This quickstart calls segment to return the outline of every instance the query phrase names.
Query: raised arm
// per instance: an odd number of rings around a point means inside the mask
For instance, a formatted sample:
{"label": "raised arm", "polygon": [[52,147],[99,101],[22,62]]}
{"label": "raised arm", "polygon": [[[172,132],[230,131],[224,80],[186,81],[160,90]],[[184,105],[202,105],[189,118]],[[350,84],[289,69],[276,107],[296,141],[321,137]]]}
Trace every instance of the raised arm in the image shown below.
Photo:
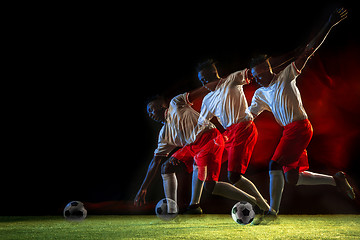
{"label": "raised arm", "polygon": [[271,65],[274,72],[277,73],[281,71],[286,67],[294,60],[297,68],[301,71],[304,67],[309,59],[312,57],[315,52],[322,44],[325,40],[331,29],[336,25],[342,21],[347,18],[347,9],[341,8],[333,12],[326,23],[314,38],[304,47],[299,47],[292,51],[277,57],[271,57],[269,60]]}
{"label": "raised arm", "polygon": [[316,36],[310,41],[299,55],[295,61],[295,64],[297,68],[301,71],[303,69],[307,62],[313,55],[322,44],[325,40],[332,28],[342,21],[347,18],[347,14],[348,12],[345,8],[340,8],[335,11],[330,15],[329,19]]}

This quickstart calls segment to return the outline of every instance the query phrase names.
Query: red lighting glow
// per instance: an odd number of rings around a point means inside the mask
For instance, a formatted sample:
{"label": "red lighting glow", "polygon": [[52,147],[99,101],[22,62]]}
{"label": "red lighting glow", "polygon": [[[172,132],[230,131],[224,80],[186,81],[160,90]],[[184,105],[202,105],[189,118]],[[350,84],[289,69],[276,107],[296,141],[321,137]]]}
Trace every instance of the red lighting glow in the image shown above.
{"label": "red lighting glow", "polygon": [[[360,94],[360,78],[357,72],[360,68],[359,53],[357,46],[349,46],[346,51],[339,52],[333,51],[330,53],[322,52],[314,57],[305,68],[302,73],[297,79],[297,84],[301,92],[303,103],[314,129],[314,135],[307,149],[309,157],[310,171],[312,162],[322,166],[326,169],[345,169],[349,163],[355,157],[355,147],[358,143],[360,132],[359,126]],[[270,113],[262,113],[255,121],[257,127],[259,132],[259,137],[253,155],[251,165],[260,166],[267,165],[272,155],[281,136],[282,129],[275,121]],[[244,88],[249,104],[257,86],[254,84]]]}

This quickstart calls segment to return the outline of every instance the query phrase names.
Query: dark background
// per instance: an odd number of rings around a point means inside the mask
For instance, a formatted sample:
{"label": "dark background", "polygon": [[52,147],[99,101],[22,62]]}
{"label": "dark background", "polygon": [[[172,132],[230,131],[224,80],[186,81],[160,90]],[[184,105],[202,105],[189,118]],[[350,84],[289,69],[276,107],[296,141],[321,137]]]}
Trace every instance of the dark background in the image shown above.
{"label": "dark background", "polygon": [[[334,28],[323,45],[308,64],[298,79],[298,84],[305,108],[314,127],[314,136],[308,148],[311,171],[332,174],[341,169],[348,173],[354,185],[359,185],[360,106],[359,55],[359,10],[354,1],[305,1],[282,3],[263,3],[251,1],[229,3],[208,2],[203,4],[159,3],[153,2],[120,6],[48,6],[48,10],[32,17],[30,22],[23,23],[24,33],[18,45],[19,54],[15,56],[19,62],[8,90],[9,97],[5,104],[11,110],[6,115],[4,154],[2,160],[2,196],[0,208],[0,215],[59,214],[68,201],[75,200],[91,203],[107,201],[118,201],[117,213],[146,213],[151,208],[135,209],[129,205],[138,191],[157,144],[157,135],[161,125],[150,120],[146,114],[146,101],[157,93],[169,98],[199,86],[195,69],[197,62],[209,57],[216,59],[221,77],[247,67],[251,57],[259,53],[279,55],[306,43],[313,37],[335,8],[343,6],[349,9],[349,18]],[[349,201],[332,187],[311,187],[285,188],[281,213],[359,213],[359,203]],[[270,113],[263,113],[255,122],[258,128],[259,138],[246,176],[256,184],[268,200],[268,181],[267,164],[281,135],[281,130]],[[204,194],[202,201],[203,209],[207,212],[227,211],[235,202]],[[179,192],[180,206],[186,205],[189,200],[190,174],[179,174],[181,180]],[[147,198],[151,206],[163,197],[161,175],[155,178]],[[251,84],[243,88],[249,102],[257,85]],[[221,178],[225,181],[224,170]]]}

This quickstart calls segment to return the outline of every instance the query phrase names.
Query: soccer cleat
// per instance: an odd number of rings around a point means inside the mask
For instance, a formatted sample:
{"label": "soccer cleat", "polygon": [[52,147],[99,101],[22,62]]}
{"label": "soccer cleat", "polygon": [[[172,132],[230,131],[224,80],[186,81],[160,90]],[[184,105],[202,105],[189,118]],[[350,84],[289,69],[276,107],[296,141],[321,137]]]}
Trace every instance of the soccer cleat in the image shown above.
{"label": "soccer cleat", "polygon": [[277,214],[275,210],[271,208],[270,210],[266,212],[262,210],[259,210],[251,224],[252,225],[267,224],[276,220],[277,218]]}
{"label": "soccer cleat", "polygon": [[263,223],[264,217],[264,211],[260,210],[262,211],[256,214],[254,219],[251,223],[251,225],[259,225],[262,221]]}
{"label": "soccer cleat", "polygon": [[344,192],[350,199],[354,200],[355,198],[355,194],[353,189],[347,180],[345,173],[341,171],[338,171],[333,177],[336,183],[336,185],[340,191]]}
{"label": "soccer cleat", "polygon": [[193,204],[195,205],[190,205],[184,213],[185,214],[202,214],[203,212],[203,211],[200,206],[200,204]]}
{"label": "soccer cleat", "polygon": [[271,208],[264,216],[265,221],[269,222],[277,220],[277,212],[273,209]]}

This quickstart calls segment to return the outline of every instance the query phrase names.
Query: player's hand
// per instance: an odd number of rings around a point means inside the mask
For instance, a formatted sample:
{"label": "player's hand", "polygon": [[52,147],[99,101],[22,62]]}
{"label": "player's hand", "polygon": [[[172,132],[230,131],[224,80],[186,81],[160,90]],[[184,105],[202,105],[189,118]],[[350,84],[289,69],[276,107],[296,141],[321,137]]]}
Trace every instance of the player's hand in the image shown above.
{"label": "player's hand", "polygon": [[147,193],[147,189],[140,189],[136,196],[134,200],[134,206],[142,206],[146,204],[145,197]]}
{"label": "player's hand", "polygon": [[331,26],[335,26],[336,25],[342,21],[347,18],[348,11],[346,10],[348,9],[340,8],[336,10],[331,14],[331,15],[329,19],[329,21],[331,25]]}

